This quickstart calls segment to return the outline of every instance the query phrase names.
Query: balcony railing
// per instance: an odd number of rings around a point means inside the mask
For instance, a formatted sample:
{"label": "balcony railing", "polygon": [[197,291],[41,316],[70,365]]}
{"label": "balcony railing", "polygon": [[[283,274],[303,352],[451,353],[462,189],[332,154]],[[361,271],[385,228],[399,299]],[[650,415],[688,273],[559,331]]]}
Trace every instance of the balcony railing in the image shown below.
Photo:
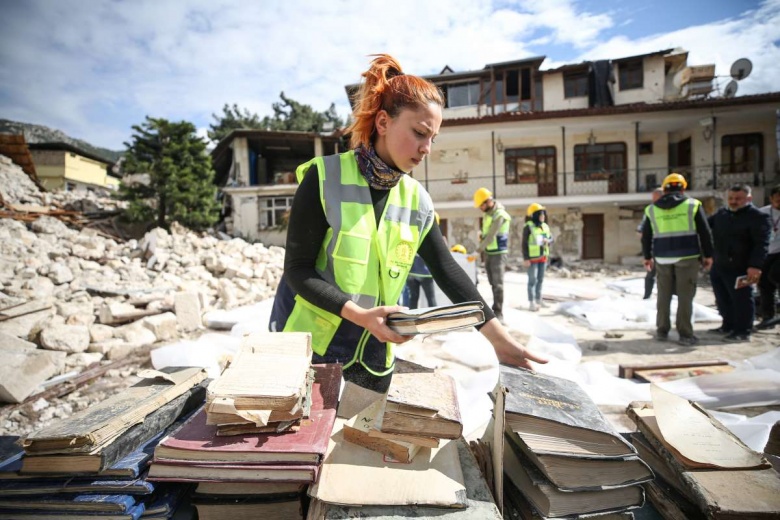
{"label": "balcony railing", "polygon": [[749,172],[725,173],[722,164],[716,164],[714,169],[712,165],[703,165],[698,167],[652,168],[634,169],[607,171],[595,171],[558,173],[539,182],[507,183],[503,175],[489,176],[476,176],[460,175],[456,177],[441,179],[426,179],[417,177],[419,181],[425,185],[435,201],[448,201],[471,200],[475,190],[481,187],[489,188],[498,198],[527,198],[554,196],[620,194],[631,193],[647,193],[660,186],[665,176],[672,172],[683,174],[688,181],[688,191],[701,191],[724,190],[736,183],[744,183],[754,187],[770,185],[780,180],[774,175],[763,171]]}

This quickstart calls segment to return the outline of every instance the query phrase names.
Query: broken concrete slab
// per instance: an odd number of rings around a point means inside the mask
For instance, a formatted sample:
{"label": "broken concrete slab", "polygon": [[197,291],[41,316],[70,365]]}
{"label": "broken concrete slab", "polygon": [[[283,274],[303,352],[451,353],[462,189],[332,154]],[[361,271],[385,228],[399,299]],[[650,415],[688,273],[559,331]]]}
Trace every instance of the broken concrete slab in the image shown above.
{"label": "broken concrete slab", "polygon": [[159,341],[165,341],[177,338],[178,336],[178,332],[177,327],[178,323],[176,315],[170,312],[144,318],[141,322],[148,330],[152,331],[158,342]]}
{"label": "broken concrete slab", "polygon": [[192,292],[179,292],[175,294],[175,301],[174,305],[176,317],[181,328],[185,331],[193,331],[202,328],[202,312],[201,299],[198,293]]}
{"label": "broken concrete slab", "polygon": [[0,332],[1,332],[24,339],[29,339],[32,330],[41,323],[45,322],[55,315],[50,303],[49,305],[41,309],[40,306],[31,305],[36,302],[30,302],[30,308],[34,309],[37,308],[40,310],[35,310],[25,314],[18,314],[14,316],[7,316],[0,312]]}
{"label": "broken concrete slab", "polygon": [[34,350],[38,348],[36,344],[17,337],[0,331],[0,351],[15,351]]}
{"label": "broken concrete slab", "polygon": [[91,343],[99,343],[113,338],[114,332],[114,328],[107,325],[99,324],[94,324],[89,327],[90,337]]}
{"label": "broken concrete slab", "polygon": [[138,309],[132,305],[118,302],[113,302],[109,303],[104,303],[99,312],[99,321],[103,324],[110,325],[131,322],[150,315],[158,314],[157,310],[150,310]]}
{"label": "broken concrete slab", "polygon": [[56,324],[47,326],[42,330],[40,336],[41,344],[45,349],[61,351],[69,353],[75,353],[87,351],[90,341],[89,328],[82,325],[58,325]]}
{"label": "broken concrete slab", "polygon": [[33,351],[8,352],[3,354],[3,362],[0,366],[0,401],[12,403],[19,403],[34,393],[41,384],[50,377],[62,371],[66,354],[62,352],[47,351],[38,349]]}

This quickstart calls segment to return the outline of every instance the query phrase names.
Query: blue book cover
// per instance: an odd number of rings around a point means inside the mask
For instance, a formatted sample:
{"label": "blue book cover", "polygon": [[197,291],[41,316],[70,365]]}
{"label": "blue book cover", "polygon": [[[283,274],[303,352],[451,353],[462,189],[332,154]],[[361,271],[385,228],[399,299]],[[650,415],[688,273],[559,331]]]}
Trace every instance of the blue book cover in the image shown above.
{"label": "blue book cover", "polygon": [[143,498],[146,507],[145,518],[149,517],[158,518],[169,518],[174,514],[184,498],[194,487],[181,483],[157,483],[157,488],[152,496]]}
{"label": "blue book cover", "polygon": [[127,480],[111,479],[95,480],[74,478],[70,479],[59,478],[55,479],[34,479],[0,482],[0,498],[14,496],[30,496],[60,494],[112,494],[139,495],[151,495],[154,491],[157,484],[145,480],[146,473],[137,478]]}
{"label": "blue book cover", "polygon": [[60,511],[11,510],[2,510],[3,518],[11,518],[15,520],[39,520],[42,518],[51,518],[51,520],[140,520],[146,508],[143,503],[139,503],[124,512],[108,513],[81,511],[74,511],[70,512]]}
{"label": "blue book cover", "polygon": [[95,513],[125,513],[131,510],[136,504],[135,497],[127,495],[79,495],[75,496],[57,495],[45,495],[32,497],[6,497],[0,498],[0,511],[7,510],[88,512]]}

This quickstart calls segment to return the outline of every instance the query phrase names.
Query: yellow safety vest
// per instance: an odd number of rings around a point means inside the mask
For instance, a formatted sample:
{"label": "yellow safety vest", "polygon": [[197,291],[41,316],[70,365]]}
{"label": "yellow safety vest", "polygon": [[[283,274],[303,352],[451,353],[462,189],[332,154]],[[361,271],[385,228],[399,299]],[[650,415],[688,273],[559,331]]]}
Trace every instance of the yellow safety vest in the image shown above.
{"label": "yellow safety vest", "polygon": [[700,257],[701,251],[695,221],[696,212],[701,208],[701,202],[696,199],[689,198],[671,209],[664,209],[652,204],[646,207],[645,212],[653,232],[653,257],[671,260],[680,260]]}
{"label": "yellow safety vest", "polygon": [[486,246],[485,251],[488,255],[503,254],[507,254],[508,250],[509,236],[509,232],[512,218],[507,211],[496,202],[497,206],[494,210],[485,214],[483,218],[482,229],[482,236],[487,236],[494,219],[499,218],[503,218],[504,222],[490,243]]}
{"label": "yellow safety vest", "polygon": [[[433,205],[430,196],[416,180],[404,174],[397,185],[390,190],[383,213],[377,224],[369,186],[359,169],[353,151],[341,154],[315,158],[298,167],[296,172],[299,183],[311,166],[316,166],[320,187],[320,199],[329,226],[315,265],[316,271],[326,280],[348,294],[355,303],[366,309],[381,305],[393,305],[398,301],[418,249],[431,227],[434,219]],[[380,376],[392,372],[394,365],[392,344],[380,342],[365,329],[311,304],[299,295],[294,295],[294,305],[284,326],[283,331],[307,331],[312,333],[312,349],[318,355],[338,358],[346,368],[358,361],[371,373]]]}
{"label": "yellow safety vest", "polygon": [[528,248],[529,256],[527,260],[531,260],[537,258],[549,256],[549,243],[540,246],[538,243],[537,237],[547,238],[548,240],[552,237],[550,229],[546,222],[542,222],[540,226],[536,226],[531,220],[525,224],[530,229]]}

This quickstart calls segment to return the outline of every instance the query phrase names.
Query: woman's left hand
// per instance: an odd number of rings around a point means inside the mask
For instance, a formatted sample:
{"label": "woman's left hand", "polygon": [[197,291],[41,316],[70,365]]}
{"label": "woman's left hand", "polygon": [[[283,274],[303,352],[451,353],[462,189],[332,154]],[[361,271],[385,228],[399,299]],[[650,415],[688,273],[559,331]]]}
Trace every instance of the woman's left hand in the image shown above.
{"label": "woman's left hand", "polygon": [[485,324],[480,331],[491,343],[496,353],[499,362],[506,364],[528,369],[533,369],[532,362],[543,364],[548,362],[548,359],[527,349],[516,340],[510,336],[508,332],[501,324],[496,317]]}

